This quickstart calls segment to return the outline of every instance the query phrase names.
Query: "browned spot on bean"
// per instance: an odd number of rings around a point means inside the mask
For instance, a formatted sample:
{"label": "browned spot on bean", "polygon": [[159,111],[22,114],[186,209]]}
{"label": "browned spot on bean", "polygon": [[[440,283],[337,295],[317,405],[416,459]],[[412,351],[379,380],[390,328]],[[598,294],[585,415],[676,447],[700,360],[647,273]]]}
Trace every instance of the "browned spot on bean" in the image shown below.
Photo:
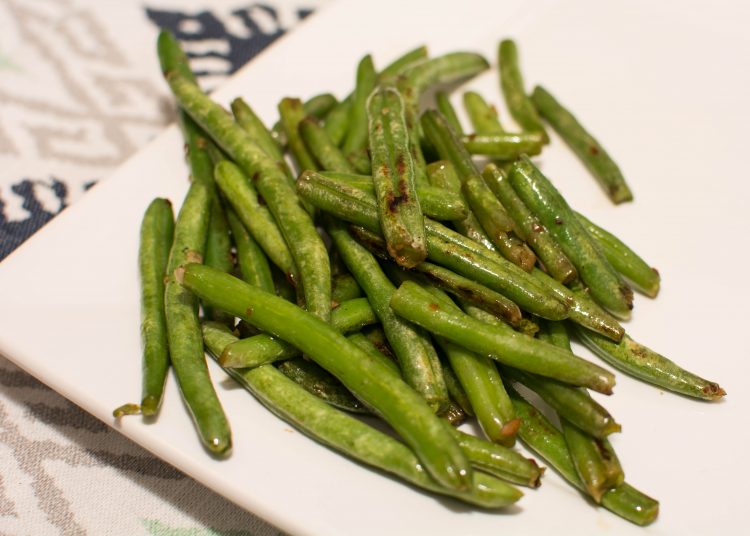
{"label": "browned spot on bean", "polygon": [[532,231],[536,233],[540,233],[544,231],[544,227],[540,224],[538,223],[534,223],[532,226]]}
{"label": "browned spot on bean", "polygon": [[514,418],[504,424],[500,431],[501,435],[508,437],[516,435],[521,425],[521,420],[518,418]]}
{"label": "browned spot on bean", "polygon": [[257,201],[260,206],[265,206],[267,205],[264,198],[261,194],[258,194],[257,197]]}
{"label": "browned spot on bean", "polygon": [[599,148],[597,146],[593,145],[589,147],[589,152],[593,155],[595,156],[599,154],[600,152]]}
{"label": "browned spot on bean", "polygon": [[405,201],[405,198],[401,196],[394,196],[392,192],[389,192],[386,197],[386,201],[389,212],[394,213],[398,211],[398,207],[401,203]]}
{"label": "browned spot on bean", "polygon": [[[396,172],[399,177],[403,176],[406,170],[406,163],[403,154],[399,152],[396,162]],[[400,181],[401,187],[402,196],[404,194],[405,186],[404,181]]]}
{"label": "browned spot on bean", "polygon": [[438,311],[440,308],[438,304],[436,303],[431,303],[427,306],[433,311]]}
{"label": "browned spot on bean", "polygon": [[248,316],[252,316],[254,312],[252,307],[248,307],[245,311],[245,315]]}
{"label": "browned spot on bean", "polygon": [[563,223],[563,222],[562,218],[558,217],[555,217],[555,220],[554,220],[557,225],[562,225]]}

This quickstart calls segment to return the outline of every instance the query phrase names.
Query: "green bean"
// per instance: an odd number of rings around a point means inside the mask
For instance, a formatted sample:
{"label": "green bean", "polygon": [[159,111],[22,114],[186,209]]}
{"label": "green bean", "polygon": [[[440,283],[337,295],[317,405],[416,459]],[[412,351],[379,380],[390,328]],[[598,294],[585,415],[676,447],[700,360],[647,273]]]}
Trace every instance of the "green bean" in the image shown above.
{"label": "green bean", "polygon": [[156,198],[149,205],[143,217],[140,232],[139,261],[141,289],[141,339],[143,351],[142,360],[142,399],[139,410],[146,416],[156,415],[161,405],[166,377],[170,362],[164,308],[164,277],[174,230],[174,218],[171,203],[166,199]]}
{"label": "green bean", "polygon": [[452,129],[458,136],[464,136],[464,131],[456,112],[450,100],[450,96],[444,91],[438,91],[435,96],[437,108],[444,117]]}
{"label": "green bean", "polygon": [[579,158],[606,192],[612,202],[616,204],[632,200],[633,196],[618,166],[600,144],[578,121],[570,112],[566,109],[548,92],[544,88],[536,86],[531,96],[531,100],[541,116],[547,121]]}
{"label": "green bean", "polygon": [[210,220],[211,204],[216,198],[212,158],[209,151],[214,147],[204,136],[198,125],[186,113],[180,113],[180,121],[186,144],[186,158],[189,166],[192,182],[179,213],[174,230],[174,237],[167,265],[167,277],[165,288],[164,306],[171,361],[183,397],[204,447],[214,455],[227,455],[231,448],[231,430],[210,378],[203,353],[198,315],[198,304],[194,295],[180,284],[179,275],[186,262],[204,262]]}
{"label": "green bean", "polygon": [[[457,405],[450,398],[447,383],[443,375],[444,365],[438,353],[435,348],[433,341],[429,333],[425,330],[418,326],[412,326],[418,338],[421,342],[434,375],[433,384],[433,388],[437,398],[448,402],[436,411],[445,418],[454,418],[453,423],[461,419],[465,420],[466,415],[460,416],[464,413],[460,408],[452,407]],[[393,262],[385,262],[380,264],[383,271],[393,284],[398,285],[405,280],[410,279],[410,274]],[[450,412],[453,415],[445,415]]]}
{"label": "green bean", "polygon": [[348,97],[337,104],[328,114],[324,122],[324,127],[329,137],[336,146],[341,146],[346,136],[349,125],[349,115],[352,104],[352,98]]}
{"label": "green bean", "polygon": [[303,103],[303,109],[306,114],[322,120],[325,119],[326,115],[338,104],[337,98],[333,95],[329,93],[323,93],[312,96]]}
{"label": "green bean", "polygon": [[571,346],[568,331],[565,322],[549,321],[539,318],[540,330],[537,335],[539,339],[571,352]]}
{"label": "green bean", "polygon": [[[458,297],[464,298],[500,316],[512,325],[517,326],[521,319],[521,310],[517,305],[504,296],[484,286],[440,266],[428,262],[424,262],[411,269],[415,272],[419,273],[433,284],[445,291]],[[389,260],[383,239],[378,235],[358,226],[350,226],[349,232],[364,246],[372,253],[384,260]]]}
{"label": "green bean", "polygon": [[511,184],[518,195],[555,238],[568,258],[576,267],[579,277],[588,288],[593,299],[615,316],[625,319],[629,318],[632,307],[632,291],[622,280],[606,259],[578,220],[566,201],[547,178],[533,165],[529,159],[524,157],[513,165],[510,175]]}
{"label": "green bean", "polygon": [[[442,337],[435,338],[443,350],[474,408],[479,424],[486,437],[491,441],[509,447],[513,445],[519,424],[512,409],[511,403],[504,388],[496,367],[488,357],[473,353]],[[422,285],[442,307],[460,313],[460,309],[443,292],[431,285]]]}
{"label": "green bean", "polygon": [[345,301],[361,297],[362,295],[362,291],[356,280],[351,274],[346,273],[342,273],[333,277],[332,284],[332,300],[338,304],[342,303]]}
{"label": "green bean", "polygon": [[536,263],[536,256],[525,243],[513,239],[512,233],[513,227],[513,222],[503,207],[486,184],[482,180],[479,176],[471,175],[465,179],[462,189],[474,215],[494,246],[501,252],[503,256],[526,271],[530,271]]}
{"label": "green bean", "polygon": [[463,220],[468,214],[468,209],[461,196],[455,194],[441,188],[425,185],[416,188],[417,197],[425,215],[438,221],[452,221]]}
{"label": "green bean", "polygon": [[[578,476],[562,433],[555,428],[546,417],[525,400],[511,387],[509,391],[516,412],[522,418],[519,436],[524,443],[541,457],[572,485],[581,491],[586,492],[583,484]],[[639,525],[647,525],[654,521],[658,515],[659,503],[626,483],[607,491],[602,497],[601,505],[621,517]]]}
{"label": "green bean", "polygon": [[[462,147],[443,116],[438,113],[432,112],[430,119],[423,118],[422,123],[429,122],[432,126],[424,129],[427,135],[427,139],[431,142],[439,155],[443,160],[428,165],[428,180],[434,186],[442,187],[449,191],[459,194],[464,202],[470,205],[462,189],[462,183],[465,177],[477,172],[470,157]],[[472,211],[462,220],[454,222],[454,226],[460,233],[490,250],[495,252],[495,246]],[[462,167],[463,174],[458,173],[458,166]]]}
{"label": "green bean", "polygon": [[540,486],[543,472],[533,459],[527,458],[510,448],[493,443],[454,429],[453,433],[475,469],[479,469],[499,478],[507,480],[515,484],[536,488]]}
{"label": "green bean", "polygon": [[[424,214],[433,219],[440,221],[447,221],[465,218],[468,210],[460,194],[449,191],[439,187],[426,185],[416,187],[416,194]],[[319,174],[330,180],[338,180],[358,189],[374,195],[375,189],[371,176],[338,172],[324,171]]]}
{"label": "green bean", "polygon": [[467,417],[474,416],[474,412],[469,399],[457,376],[449,364],[442,362],[442,372],[451,400],[460,407],[463,412]]}
{"label": "green bean", "polygon": [[[552,294],[547,285],[536,282],[524,271],[499,256],[489,257],[492,252],[476,253],[483,250],[482,246],[429,219],[425,219],[429,256],[432,261],[450,269],[463,276],[476,281],[504,295],[515,302],[522,308],[545,318],[560,319],[567,317],[567,307]],[[300,196],[322,210],[332,213],[337,217],[363,227],[372,232],[381,232],[374,199],[368,193],[328,180],[314,172],[304,172],[296,185]]]}
{"label": "green bean", "polygon": [[283,150],[281,146],[247,102],[246,103],[240,96],[231,102],[231,109],[237,123],[252,137],[256,144],[272,158],[286,166],[284,158]]}
{"label": "green bean", "polygon": [[487,69],[489,65],[483,57],[477,54],[465,52],[454,52],[430,59],[417,64],[405,72],[398,82],[398,86],[403,96],[405,103],[405,118],[408,131],[409,145],[415,168],[415,184],[423,184],[427,183],[426,172],[426,164],[420,147],[419,112],[419,103],[421,96],[426,89],[432,86],[447,84],[453,84],[476,75]]}
{"label": "green bean", "polygon": [[416,195],[413,164],[409,154],[409,143],[404,116],[404,102],[396,89],[380,87],[372,93],[367,103],[367,116],[369,123],[369,147],[373,165],[373,179],[381,227],[386,240],[389,253],[400,265],[411,267],[426,259],[427,250],[422,212]]}
{"label": "green bean", "polygon": [[485,286],[503,295],[528,312],[550,319],[561,319],[567,317],[567,306],[551,295],[549,290],[536,284],[529,284],[529,279],[524,271],[503,259],[508,264],[502,264],[494,259],[490,259],[467,248],[444,239],[442,236],[429,236],[429,258],[437,264],[454,271],[458,274]]}
{"label": "green bean", "polygon": [[[490,358],[467,350],[456,344],[439,336],[437,339],[466,392],[481,428],[488,440],[510,447],[514,444],[518,423],[496,367]],[[441,304],[459,310],[455,305],[447,303],[445,299],[441,299]],[[433,297],[437,297],[433,291]]]}
{"label": "green bean", "polygon": [[678,393],[695,398],[706,400],[719,400],[727,393],[717,383],[706,380],[682,368],[672,361],[647,347],[638,343],[626,333],[618,344],[596,333],[574,326],[574,332],[578,337],[590,350],[612,366],[648,383]]}
{"label": "green bean", "polygon": [[494,106],[489,105],[479,93],[472,91],[468,91],[463,94],[463,101],[465,110],[476,133],[484,135],[501,134],[506,133],[500,123],[497,110]]}
{"label": "green bean", "polygon": [[473,77],[488,69],[489,65],[486,59],[477,53],[459,51],[438,56],[416,64],[404,73],[410,80],[417,92],[418,97],[429,87],[454,84]]}
{"label": "green bean", "polygon": [[[272,412],[310,437],[354,459],[400,477],[404,480],[427,490],[457,498],[469,503],[487,508],[500,508],[518,500],[521,495],[520,491],[497,479],[481,473],[474,474],[467,491],[456,491],[443,486],[431,477],[418,457],[404,444],[357,419],[337,410],[299,387],[273,367],[265,366],[252,369],[237,370],[227,369],[228,373]],[[207,323],[204,327],[204,337],[210,352],[215,355],[220,354],[224,346],[236,339],[219,324]]]}
{"label": "green bean", "polygon": [[585,390],[572,387],[548,377],[536,376],[506,367],[502,367],[502,376],[521,383],[536,393],[563,417],[591,436],[601,439],[612,433],[621,431],[621,427],[614,419],[607,410],[590,397]]}
{"label": "green bean", "polygon": [[[334,95],[328,93],[322,93],[314,96],[307,100],[303,104],[303,109],[306,115],[310,115],[321,120],[326,120],[331,111],[340,104]],[[277,121],[273,126],[270,132],[271,137],[278,146],[281,147],[286,145],[286,138],[283,132],[281,121]]]}
{"label": "green bean", "polygon": [[354,173],[354,168],[339,149],[330,138],[325,130],[314,117],[308,116],[299,123],[299,132],[302,139],[309,152],[320,165],[322,169],[340,172],[345,172]]}
{"label": "green bean", "polygon": [[352,105],[349,111],[348,128],[346,136],[343,142],[342,152],[347,155],[365,148],[367,144],[368,134],[367,101],[376,84],[377,74],[373,64],[372,57],[368,54],[360,60],[357,68],[355,89],[352,95]]}
{"label": "green bean", "polygon": [[450,192],[461,193],[461,182],[452,163],[447,160],[438,160],[427,165],[427,172],[429,181],[433,186],[438,187]]}
{"label": "green bean", "polygon": [[180,46],[172,34],[166,31],[161,31],[157,38],[157,54],[162,72],[175,71],[182,77],[197,85],[197,79],[190,68],[187,58]]}
{"label": "green bean", "polygon": [[298,271],[293,259],[292,254],[273,216],[251,182],[236,165],[228,161],[222,161],[216,165],[214,174],[216,182],[235,212],[235,214],[272,262],[284,272],[291,281],[295,282],[299,281]]}
{"label": "green bean", "polygon": [[441,346],[466,393],[474,410],[478,422],[485,436],[492,442],[507,446],[514,444],[518,426],[518,422],[503,387],[501,378],[492,360],[486,356],[468,350],[443,338],[437,337],[438,342]]}
{"label": "green bean", "polygon": [[660,276],[657,270],[648,264],[624,243],[611,233],[595,224],[580,213],[576,213],[576,217],[594,239],[611,265],[637,290],[652,298],[658,294],[660,283]]}
{"label": "green bean", "polygon": [[499,200],[513,221],[514,232],[527,242],[537,255],[550,275],[564,284],[571,282],[577,277],[577,271],[546,228],[539,221],[518,196],[505,175],[495,164],[488,164],[483,171],[482,176],[486,184]]}
{"label": "green bean", "polygon": [[618,341],[622,338],[625,331],[616,319],[604,310],[591,299],[587,291],[583,290],[572,290],[542,271],[535,268],[530,274],[542,283],[562,301],[569,305],[568,314],[571,321],[603,335],[611,340]]}
{"label": "green bean", "polygon": [[[468,205],[468,201],[462,191],[461,182],[452,163],[447,160],[440,160],[430,164],[427,168],[428,178],[429,182],[434,186],[443,188],[460,196],[464,204]],[[483,248],[491,251],[495,251],[495,247],[483,229],[473,212],[469,211],[465,218],[461,220],[453,222],[453,226],[463,235],[480,244]]]}
{"label": "green bean", "polygon": [[[482,188],[481,181],[474,181],[474,197],[470,200],[465,188],[460,187],[473,177],[478,176],[478,172],[470,156],[448,125],[444,117],[436,111],[428,111],[422,117],[421,123],[427,139],[433,144],[439,156],[452,164],[453,172],[450,167],[441,167],[440,172],[429,177],[433,184],[442,186],[453,191],[460,191],[471,210],[465,219],[454,223],[455,228],[463,235],[481,244],[487,249],[494,251],[496,246],[500,244],[501,253],[513,263],[528,262],[530,250],[521,244],[514,244],[505,233],[497,234],[498,230],[493,226],[489,231],[483,226],[496,217],[502,218],[504,211],[496,215],[491,211],[481,212],[483,207],[477,205],[478,199],[476,195],[482,195],[486,198],[491,198],[491,193],[487,191],[477,192],[477,187]],[[477,210],[488,220],[483,223],[477,215]],[[494,236],[488,236],[488,232],[494,232]],[[503,228],[502,222],[497,225]]]}
{"label": "green bean", "polygon": [[512,40],[507,39],[500,42],[498,49],[498,58],[500,77],[500,83],[507,107],[512,117],[524,131],[542,133],[544,143],[548,144],[549,140],[535,107],[527,95],[524,87],[524,83],[519,64],[518,53],[516,45]]}
{"label": "green bean", "polygon": [[[457,301],[462,310],[468,315],[475,319],[488,324],[494,325],[505,324],[509,324],[506,320],[501,317],[483,309],[477,306],[468,300],[462,298],[458,298]],[[531,321],[523,317],[519,326],[512,326],[521,333],[526,334],[521,328],[525,322],[534,323]],[[540,328],[535,324],[534,334]]]}
{"label": "green bean", "polygon": [[468,462],[450,433],[421,397],[400,380],[394,379],[392,373],[382,364],[372,360],[361,350],[319,318],[277,297],[248,285],[240,280],[198,264],[190,264],[184,272],[184,284],[204,300],[295,346],[339,379],[356,397],[384,418],[414,451],[432,476],[447,489],[467,491],[472,487],[472,473]]}
{"label": "green bean", "polygon": [[309,392],[336,408],[356,413],[369,413],[366,407],[351,394],[338,380],[315,363],[300,357],[287,360],[279,363],[277,367],[282,373]]}
{"label": "green bean", "polygon": [[455,311],[449,311],[434,302],[429,293],[414,283],[406,282],[392,295],[390,306],[400,316],[423,327],[433,333],[446,338],[470,350],[490,357],[504,364],[572,384],[587,387],[609,395],[614,385],[614,376],[607,371],[569,352],[564,351],[546,343],[517,334],[510,327],[500,324],[493,326],[474,319],[466,314]]}
{"label": "green bean", "polygon": [[[257,335],[243,339],[227,347],[220,357],[220,362],[223,367],[237,368],[250,367],[255,367],[273,362],[298,356],[300,352],[297,348],[286,342],[267,334],[262,333]],[[358,330],[367,325],[376,323],[377,319],[366,298],[359,298],[343,302],[332,311],[330,322],[334,330],[344,333]]]}
{"label": "green bean", "polygon": [[[184,264],[203,260],[210,205],[212,197],[209,187],[205,182],[197,180],[192,182],[179,213],[175,226],[174,239],[168,263],[164,302],[170,357],[183,398],[190,412],[204,446],[213,454],[222,455],[228,452],[231,447],[231,432],[226,418],[211,381],[203,352],[196,297],[177,278]],[[190,146],[189,151],[196,149]]]}
{"label": "green bean", "polygon": [[[138,404],[134,403],[126,403],[119,406],[113,410],[112,414],[115,419],[118,419],[124,416],[129,415],[137,415],[142,414],[142,406]],[[156,413],[153,413],[147,416],[152,416]]]}
{"label": "green bean", "polygon": [[354,240],[343,225],[329,220],[326,229],[348,268],[363,290],[382,325],[388,340],[398,359],[404,380],[427,401],[428,405],[436,412],[440,412],[448,404],[447,391],[442,380],[441,369],[435,365],[427,347],[428,341],[410,325],[395,315],[388,304],[395,288],[378,264],[372,254]]}
{"label": "green bean", "polygon": [[459,138],[470,155],[483,155],[497,160],[510,161],[514,160],[523,154],[536,155],[540,153],[544,142],[542,134],[537,132],[507,133],[499,134],[471,134]]}
{"label": "green bean", "polygon": [[438,112],[434,110],[429,110],[422,115],[421,122],[425,135],[436,149],[442,159],[452,163],[458,182],[450,176],[450,170],[443,169],[442,180],[446,181],[446,187],[461,184],[469,177],[479,173],[469,154],[449,127],[444,117]]}
{"label": "green bean", "polygon": [[606,439],[592,437],[564,419],[561,419],[562,428],[570,456],[576,468],[577,473],[587,492],[597,503],[601,502],[602,495],[608,490],[623,484],[624,480],[624,473],[610,442]]}
{"label": "green bean", "polygon": [[[231,272],[234,267],[231,249],[232,244],[223,204],[216,190],[213,169],[214,162],[225,158],[220,151],[210,140],[195,122],[183,110],[177,114],[187,147],[201,148],[201,150],[187,150],[192,179],[205,182],[212,194],[211,211],[205,246],[205,264],[226,272]],[[203,312],[205,318],[221,321],[230,326],[234,320],[221,311],[215,311],[209,306],[203,306]]]}
{"label": "green bean", "polygon": [[659,509],[659,502],[641,492],[626,482],[607,491],[602,497],[601,504],[607,509],[629,521],[635,524],[643,526],[652,523],[658,515]]}
{"label": "green bean", "polygon": [[367,148],[362,149],[358,150],[351,153],[347,156],[347,160],[357,173],[371,175],[372,171],[372,165]]}
{"label": "green bean", "polygon": [[373,359],[380,362],[390,370],[395,377],[401,378],[401,372],[397,364],[389,357],[380,351],[376,345],[361,332],[357,332],[347,336],[347,339],[369,355]]}
{"label": "green bean", "polygon": [[233,210],[229,208],[227,215],[236,247],[237,262],[243,280],[268,292],[275,293],[275,287],[269,262],[259,245],[247,231],[238,217]]}
{"label": "green bean", "polygon": [[[231,272],[234,268],[234,262],[232,254],[232,241],[228,222],[224,207],[218,196],[214,196],[212,202],[206,246],[205,264],[220,270],[227,272]],[[229,318],[224,314],[218,311],[214,311],[209,307],[203,307],[204,318],[224,322],[228,324],[233,320]]]}
{"label": "green bean", "polygon": [[479,218],[480,222],[494,216],[491,225],[488,225],[493,231],[505,234],[514,231],[514,223],[504,208],[497,199],[493,196],[491,191],[481,180],[477,175],[470,175],[466,179],[463,185],[463,191],[466,198],[472,206],[476,205],[479,210],[472,208]]}
{"label": "green bean", "polygon": [[398,57],[385,67],[378,75],[379,81],[387,80],[392,77],[400,75],[405,71],[420,63],[426,59],[428,55],[428,51],[426,46],[422,45],[414,49],[410,50]]}
{"label": "green bean", "polygon": [[200,181],[205,183],[213,196],[215,188],[213,173],[213,163],[210,150],[211,143],[199,126],[187,113],[181,110],[178,114],[178,120],[185,142],[186,152],[185,157],[189,167],[191,181]]}
{"label": "green bean", "polygon": [[299,133],[299,125],[306,116],[301,99],[288,97],[281,100],[278,106],[282,126],[286,136],[287,141],[287,145],[296,163],[299,172],[306,170],[306,169],[317,170],[318,167],[314,159],[307,149]]}
{"label": "green bean", "polygon": [[[307,306],[310,311],[326,320],[330,315],[330,269],[326,248],[309,214],[305,211],[284,173],[277,166],[232,119],[222,107],[215,103],[178,69],[166,69],[165,76],[178,102],[191,116],[233,159],[248,177],[253,177],[254,184],[264,199],[291,250],[295,263],[298,268]],[[166,38],[175,49],[179,50],[179,43],[165,31]]]}

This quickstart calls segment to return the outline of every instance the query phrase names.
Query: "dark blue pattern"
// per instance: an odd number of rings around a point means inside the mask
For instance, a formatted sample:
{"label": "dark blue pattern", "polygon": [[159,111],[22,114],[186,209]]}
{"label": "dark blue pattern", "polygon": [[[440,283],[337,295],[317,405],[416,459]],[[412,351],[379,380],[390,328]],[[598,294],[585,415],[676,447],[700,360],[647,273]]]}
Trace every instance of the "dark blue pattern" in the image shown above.
{"label": "dark blue pattern", "polygon": [[[195,71],[196,76],[211,74],[231,74],[241,67],[284,33],[282,29],[272,33],[264,33],[260,25],[251,18],[249,9],[243,8],[232,11],[231,15],[238,18],[249,31],[249,37],[240,37],[229,32],[223,22],[214,14],[208,11],[189,13],[146,8],[146,13],[153,23],[163,29],[170,31],[180,41],[198,41],[210,39],[222,40],[228,43],[230,52],[209,51],[198,54],[187,51],[188,56],[192,58],[209,57],[215,57],[227,60],[231,66],[228,72],[222,73]],[[251,6],[263,11],[275,21],[279,22],[278,12],[274,7],[264,4],[255,4]],[[297,13],[301,20],[312,13],[311,9],[299,9]],[[189,26],[185,23],[193,23],[198,29],[194,32],[187,32],[182,29]]]}
{"label": "dark blue pattern", "polygon": [[[25,219],[14,221],[9,221],[5,212],[5,201],[0,197],[0,261],[57,214],[45,209],[37,197],[34,188],[34,181],[24,178],[20,183],[14,184],[11,188],[12,192],[23,199],[22,206],[29,214]],[[60,202],[61,210],[67,206],[67,198],[68,190],[64,183],[53,177],[51,189]]]}
{"label": "dark blue pattern", "polygon": [[[196,71],[197,76],[209,74],[229,74],[233,73],[283,34],[283,28],[271,33],[264,33],[261,27],[250,15],[250,7],[261,10],[278,23],[279,15],[275,8],[267,4],[251,4],[235,10],[230,13],[243,23],[248,30],[249,38],[231,34],[219,17],[209,11],[194,13],[145,8],[146,14],[155,25],[170,31],[181,41],[198,41],[210,39],[219,39],[228,43],[228,53],[210,51],[200,54],[187,54],[192,57],[212,57],[223,58],[229,62],[230,67],[225,73]],[[11,186],[12,193],[23,198],[23,208],[29,213],[23,220],[11,220],[5,211],[6,203],[0,195],[0,261],[4,258],[57,214],[45,209],[36,195],[34,185],[36,181],[29,179],[24,179]],[[52,177],[51,189],[60,202],[61,211],[67,205],[68,188],[62,180]],[[196,23],[197,31],[190,33],[181,30],[187,21]],[[301,8],[297,10],[298,19],[303,19],[312,13],[312,9]],[[89,181],[82,186],[87,191],[97,181]]]}

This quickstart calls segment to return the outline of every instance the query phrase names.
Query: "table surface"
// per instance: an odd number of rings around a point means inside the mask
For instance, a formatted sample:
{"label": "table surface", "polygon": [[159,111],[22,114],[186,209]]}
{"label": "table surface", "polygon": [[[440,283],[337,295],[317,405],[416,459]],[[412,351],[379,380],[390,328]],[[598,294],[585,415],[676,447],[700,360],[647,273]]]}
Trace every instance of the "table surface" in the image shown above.
{"label": "table surface", "polygon": [[[165,27],[181,38],[203,87],[212,88],[329,0],[214,0],[157,0],[131,1],[61,0],[53,1],[0,0],[0,261],[68,205],[75,203],[96,181],[105,179],[114,169],[174,120],[173,108],[153,51],[158,28]],[[0,356],[0,533],[4,535],[90,534],[137,535],[277,535],[281,532],[158,459],[62,397]],[[105,490],[92,501],[92,489]]]}

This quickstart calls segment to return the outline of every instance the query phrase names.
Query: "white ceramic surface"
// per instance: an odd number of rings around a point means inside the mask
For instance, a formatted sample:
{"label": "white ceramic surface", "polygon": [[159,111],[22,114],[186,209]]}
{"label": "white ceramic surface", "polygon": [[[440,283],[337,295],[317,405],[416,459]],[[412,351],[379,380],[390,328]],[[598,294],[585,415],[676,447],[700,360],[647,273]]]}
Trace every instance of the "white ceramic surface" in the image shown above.
{"label": "white ceramic surface", "polygon": [[[697,372],[721,382],[730,395],[720,404],[700,403],[647,386],[619,374],[615,396],[599,397],[623,425],[623,433],[613,438],[630,482],[661,500],[661,517],[653,526],[643,530],[587,503],[550,470],[540,490],[527,492],[517,508],[505,513],[483,513],[414,489],[354,463],[309,440],[267,412],[211,364],[221,398],[233,425],[235,450],[230,459],[217,462],[202,452],[171,377],[164,408],[156,424],[126,417],[117,428],[128,437],[225,496],[291,533],[316,535],[415,534],[447,535],[618,534],[741,534],[744,528],[748,471],[745,458],[750,360],[747,332],[748,200],[749,189],[746,168],[750,42],[748,8],[741,2],[646,2],[545,1],[521,8],[521,2],[340,2],[320,12],[242,70],[215,95],[225,102],[235,95],[246,96],[267,120],[275,119],[275,104],[282,95],[310,96],[326,89],[343,94],[352,86],[356,60],[369,51],[381,65],[407,48],[426,42],[434,53],[458,49],[480,50],[493,60],[499,37],[516,37],[528,85],[541,82],[571,108],[616,158],[635,192],[635,203],[614,207],[555,135],[539,162],[576,208],[621,236],[661,270],[664,288],[655,302],[638,296],[633,320],[626,326],[633,336]],[[179,133],[173,126],[0,265],[0,352],[103,421],[113,425],[112,408],[139,395],[139,344],[136,252],[140,217],[153,196],[167,196],[179,204],[187,186]],[[470,84],[496,103],[500,101],[495,70]]]}

